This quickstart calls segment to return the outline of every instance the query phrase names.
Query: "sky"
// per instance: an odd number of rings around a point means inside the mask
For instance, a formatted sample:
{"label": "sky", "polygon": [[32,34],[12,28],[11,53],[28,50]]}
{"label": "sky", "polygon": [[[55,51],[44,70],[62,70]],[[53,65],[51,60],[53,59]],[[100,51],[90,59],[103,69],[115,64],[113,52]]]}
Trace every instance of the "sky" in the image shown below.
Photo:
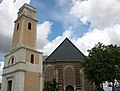
{"label": "sky", "polygon": [[[4,58],[3,56],[10,50],[12,41],[12,36],[14,28],[14,22],[17,18],[17,13],[20,7],[25,3],[27,3],[31,5],[36,8],[37,14],[37,18],[38,22],[37,27],[37,50],[41,51],[45,55],[49,55],[66,37],[70,39],[77,48],[86,55],[88,55],[87,50],[92,48],[96,43],[100,42],[107,45],[110,44],[115,44],[120,45],[120,37],[119,39],[120,33],[120,0],[0,0],[0,21],[1,19],[0,28],[0,61],[2,65]],[[1,64],[0,67],[2,67]]]}

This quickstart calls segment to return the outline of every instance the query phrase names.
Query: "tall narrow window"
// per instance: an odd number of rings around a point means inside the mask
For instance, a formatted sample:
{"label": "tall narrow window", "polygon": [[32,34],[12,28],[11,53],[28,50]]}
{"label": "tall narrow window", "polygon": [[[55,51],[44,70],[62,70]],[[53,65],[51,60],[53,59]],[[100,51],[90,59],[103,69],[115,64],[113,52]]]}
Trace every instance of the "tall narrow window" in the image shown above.
{"label": "tall narrow window", "polygon": [[19,30],[19,22],[17,25],[17,30]]}
{"label": "tall narrow window", "polygon": [[12,58],[11,63],[12,65],[14,62],[14,58]]}
{"label": "tall narrow window", "polygon": [[31,23],[29,21],[28,25],[28,29],[31,30]]}
{"label": "tall narrow window", "polygon": [[34,55],[32,53],[30,62],[33,64],[34,62]]}
{"label": "tall narrow window", "polygon": [[8,82],[7,91],[12,91],[12,80],[11,80],[9,81]]}

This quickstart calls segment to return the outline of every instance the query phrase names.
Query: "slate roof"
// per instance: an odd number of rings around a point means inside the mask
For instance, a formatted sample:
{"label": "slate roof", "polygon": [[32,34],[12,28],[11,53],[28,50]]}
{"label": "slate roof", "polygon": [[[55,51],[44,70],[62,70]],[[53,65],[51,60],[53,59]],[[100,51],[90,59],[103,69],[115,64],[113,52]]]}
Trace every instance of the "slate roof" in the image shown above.
{"label": "slate roof", "polygon": [[44,62],[49,62],[64,61],[78,61],[82,60],[85,56],[71,41],[67,38],[52,52],[52,53],[46,58]]}

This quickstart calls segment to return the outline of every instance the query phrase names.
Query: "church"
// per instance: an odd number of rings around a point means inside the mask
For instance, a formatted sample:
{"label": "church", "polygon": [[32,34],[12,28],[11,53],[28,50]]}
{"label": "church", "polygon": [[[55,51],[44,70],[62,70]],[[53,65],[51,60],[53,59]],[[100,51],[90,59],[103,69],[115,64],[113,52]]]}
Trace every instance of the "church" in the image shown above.
{"label": "church", "polygon": [[84,75],[82,69],[80,65],[80,61],[86,56],[67,38],[52,52],[49,56],[45,57],[42,52],[37,51],[36,46],[37,25],[36,14],[36,9],[33,7],[25,3],[19,10],[17,18],[15,21],[13,37],[12,42],[12,47],[9,52],[9,53],[5,55],[4,68],[3,67],[2,82],[2,91],[43,91],[44,85],[44,81],[52,81],[53,79],[57,79],[56,80],[59,85],[59,91],[94,91],[94,85],[89,82],[88,81],[88,80],[84,78]]}

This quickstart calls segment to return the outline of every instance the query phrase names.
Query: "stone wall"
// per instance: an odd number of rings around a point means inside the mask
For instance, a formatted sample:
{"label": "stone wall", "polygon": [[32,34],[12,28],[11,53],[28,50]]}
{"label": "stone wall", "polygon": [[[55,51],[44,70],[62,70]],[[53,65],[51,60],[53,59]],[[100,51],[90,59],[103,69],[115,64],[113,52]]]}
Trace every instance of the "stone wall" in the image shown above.
{"label": "stone wall", "polygon": [[70,85],[71,86],[74,88],[74,91],[95,91],[92,89],[94,89],[92,84],[88,82],[88,81],[84,79],[84,77],[80,64],[80,62],[75,61],[77,62],[66,61],[68,62],[64,61],[61,62],[59,61],[56,62],[44,62],[44,79],[49,81],[53,79],[54,77],[59,84],[59,91],[63,91],[64,88],[64,90],[65,91],[65,89],[68,88],[66,87]]}

